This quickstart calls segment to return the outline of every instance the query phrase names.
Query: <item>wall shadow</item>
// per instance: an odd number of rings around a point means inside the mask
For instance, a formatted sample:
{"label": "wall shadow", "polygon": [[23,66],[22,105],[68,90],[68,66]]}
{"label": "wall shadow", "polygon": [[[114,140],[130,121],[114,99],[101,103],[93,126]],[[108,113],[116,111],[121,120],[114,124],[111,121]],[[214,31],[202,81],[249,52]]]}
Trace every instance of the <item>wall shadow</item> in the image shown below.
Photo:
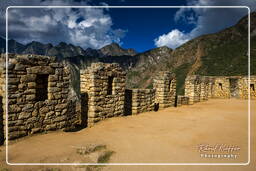
{"label": "wall shadow", "polygon": [[88,93],[81,93],[81,119],[80,117],[81,121],[81,127],[84,128],[88,126],[88,121],[87,123],[88,119],[88,108],[89,110],[88,105],[89,98]]}
{"label": "wall shadow", "polygon": [[125,91],[125,95],[124,110],[124,116],[132,115],[132,90],[130,90],[126,89]]}
{"label": "wall shadow", "polygon": [[155,112],[159,110],[159,103],[154,103],[154,110]]}
{"label": "wall shadow", "polygon": [[178,105],[178,96],[176,94],[174,101],[175,99],[174,103],[174,107],[177,107]]}

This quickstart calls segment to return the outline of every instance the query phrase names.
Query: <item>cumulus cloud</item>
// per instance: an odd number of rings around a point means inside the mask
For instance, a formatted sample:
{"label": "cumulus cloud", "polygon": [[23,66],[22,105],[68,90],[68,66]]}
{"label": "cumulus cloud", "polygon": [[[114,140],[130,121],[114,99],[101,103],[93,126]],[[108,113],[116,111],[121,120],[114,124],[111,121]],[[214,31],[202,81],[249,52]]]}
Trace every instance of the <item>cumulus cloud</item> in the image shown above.
{"label": "cumulus cloud", "polygon": [[[52,42],[50,43],[56,44],[62,41],[65,42],[80,46],[84,48],[100,48],[104,46],[113,42],[121,43],[121,39],[127,31],[122,29],[112,29],[113,24],[111,16],[107,12],[108,9],[92,8],[78,8],[74,9],[70,8],[43,8],[37,9],[33,8],[25,9],[10,8],[8,12],[9,29],[8,30],[10,39],[11,37],[23,43],[27,43],[31,41],[39,41],[45,43]],[[86,1],[75,2],[71,3],[71,1],[56,1],[44,0],[30,5],[71,5],[88,5]],[[18,4],[21,5],[27,5],[24,1],[24,4]]]}
{"label": "cumulus cloud", "polygon": [[[154,39],[155,44],[157,47],[162,46],[167,46],[171,48],[175,48],[192,39],[200,35],[214,33],[231,26],[237,23],[241,17],[247,15],[248,11],[246,8],[180,8],[176,13],[174,17],[174,21],[178,24],[182,22],[195,27],[187,33],[183,33],[183,31],[177,28],[173,29],[168,33],[161,35],[158,38]],[[192,0],[187,1],[187,5],[196,6],[206,6],[204,5],[211,6],[246,6],[250,7],[251,11],[256,11],[256,1],[248,0],[239,0],[235,1],[223,0]]]}
{"label": "cumulus cloud", "polygon": [[157,47],[166,46],[173,48],[173,49],[184,43],[188,41],[189,39],[188,35],[182,32],[177,29],[175,29],[173,30],[167,34],[164,34],[160,36],[156,39],[154,40]]}

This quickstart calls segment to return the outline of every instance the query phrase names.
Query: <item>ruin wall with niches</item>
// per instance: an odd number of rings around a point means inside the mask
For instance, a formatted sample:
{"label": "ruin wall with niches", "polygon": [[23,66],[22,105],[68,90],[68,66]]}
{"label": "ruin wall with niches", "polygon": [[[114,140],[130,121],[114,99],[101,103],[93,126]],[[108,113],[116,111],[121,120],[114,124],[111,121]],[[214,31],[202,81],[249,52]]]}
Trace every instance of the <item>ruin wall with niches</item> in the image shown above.
{"label": "ruin wall with niches", "polygon": [[256,99],[256,89],[255,91],[256,85],[256,76],[254,75],[250,77],[250,83],[248,83],[248,77],[241,77],[239,78],[237,83],[238,85],[238,89],[237,93],[239,98],[246,99],[248,99],[249,92],[248,94],[249,90],[250,92],[250,98],[252,99]]}
{"label": "ruin wall with niches", "polygon": [[81,95],[87,97],[87,100],[82,101],[81,106],[88,106],[86,112],[88,115],[87,122],[88,126],[92,126],[95,123],[106,118],[124,115],[125,88],[125,80],[126,74],[119,65],[114,63],[110,64],[98,63],[93,63],[90,67],[85,70],[81,71],[80,79]]}
{"label": "ruin wall with niches", "polygon": [[212,82],[213,81],[212,97],[215,98],[230,98],[230,85],[229,78],[224,76],[219,76],[221,77],[211,77],[213,78]]}
{"label": "ruin wall with niches", "polygon": [[248,83],[248,76],[205,76],[191,75],[186,78],[185,85],[185,96],[190,98],[189,99],[189,104],[192,104],[199,101],[203,101],[208,99],[209,98],[221,98],[225,99],[230,98],[234,98],[247,99],[248,97],[248,93],[250,90],[250,95],[251,99],[256,99],[256,93],[255,89],[256,83],[256,76],[251,76],[250,82],[250,86]]}
{"label": "ruin wall with niches", "polygon": [[155,99],[155,103],[158,103],[160,109],[163,108],[170,107],[175,105],[176,91],[176,79],[174,74],[166,71],[160,71],[155,77],[153,83],[153,87],[156,91]]}
{"label": "ruin wall with niches", "polygon": [[[66,128],[70,128],[77,118],[74,103],[70,98],[70,69],[62,63],[57,61],[54,57],[35,55],[15,55],[9,54],[8,73],[8,115],[8,138],[13,139],[35,133],[39,132],[59,129]],[[5,85],[6,69],[5,66],[1,68],[1,86],[2,90],[5,90]],[[2,108],[4,109],[3,120],[5,120],[6,114],[5,107]],[[7,103],[4,97],[2,102],[4,106]],[[2,96],[6,97],[5,91],[2,91]]]}

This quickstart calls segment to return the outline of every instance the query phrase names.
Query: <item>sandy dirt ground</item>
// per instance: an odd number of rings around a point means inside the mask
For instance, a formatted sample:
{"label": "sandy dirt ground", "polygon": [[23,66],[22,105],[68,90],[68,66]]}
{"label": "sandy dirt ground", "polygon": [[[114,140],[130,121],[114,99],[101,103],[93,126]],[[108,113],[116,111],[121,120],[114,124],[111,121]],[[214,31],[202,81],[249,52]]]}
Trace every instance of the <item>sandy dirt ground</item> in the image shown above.
{"label": "sandy dirt ground", "polygon": [[[5,163],[5,146],[0,147],[0,160],[2,169],[15,170],[101,170],[165,170],[197,171],[204,170],[210,171],[221,170],[228,171],[232,170],[237,171],[251,171],[256,170],[255,133],[255,101],[251,101],[251,134],[251,159],[250,163],[246,165],[248,158],[248,100],[227,99],[223,100],[211,99],[211,100],[188,106],[184,106],[176,108],[169,108],[155,112],[148,112],[133,116],[121,117],[108,119],[97,124],[93,127],[84,129],[77,132],[53,132],[46,134],[40,134],[18,140],[10,143],[8,152],[9,162],[14,163],[72,163],[89,162],[83,156],[77,153],[75,147],[85,146],[89,144],[103,144],[107,146],[107,149],[115,152],[110,159],[109,163],[214,163],[240,163],[245,165],[239,166],[181,166],[177,165],[173,166],[111,166],[97,167],[88,169],[84,166],[10,166]],[[201,156],[201,154],[231,154],[236,155],[236,158],[229,158],[225,157],[217,158],[206,158]],[[206,149],[198,149],[200,144],[213,146],[220,145],[213,151],[201,151]],[[234,147],[239,147],[232,152],[223,151],[225,146]]]}

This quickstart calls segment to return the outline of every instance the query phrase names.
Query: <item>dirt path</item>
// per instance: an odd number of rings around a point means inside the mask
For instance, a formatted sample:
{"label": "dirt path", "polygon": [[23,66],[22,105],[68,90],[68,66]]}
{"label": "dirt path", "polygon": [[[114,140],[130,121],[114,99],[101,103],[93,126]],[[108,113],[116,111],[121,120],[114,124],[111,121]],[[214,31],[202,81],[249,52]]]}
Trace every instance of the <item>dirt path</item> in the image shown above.
{"label": "dirt path", "polygon": [[[134,116],[112,118],[101,122],[91,128],[87,128],[77,132],[68,133],[62,132],[56,132],[28,137],[11,144],[9,147],[9,162],[31,162],[29,163],[44,162],[88,162],[80,155],[76,153],[74,146],[85,146],[89,144],[105,144],[109,150],[115,151],[109,162],[116,163],[158,163],[203,162],[212,163],[216,162],[223,163],[247,163],[247,143],[247,101],[234,99],[226,100],[211,100],[195,104],[191,106],[184,106],[177,108],[170,108],[155,112],[144,113]],[[199,157],[201,153],[198,150],[198,144],[206,144],[213,145],[218,144],[238,146],[240,150],[233,153],[238,155],[237,158],[214,158],[216,159]],[[175,170],[187,170],[189,166],[105,166],[97,169],[110,170],[169,170],[172,168]],[[215,170],[221,167],[221,170],[248,170],[252,171],[255,166],[254,162],[247,166],[190,166],[190,170]],[[8,168],[12,170],[38,170],[47,167],[38,166],[8,166],[4,164],[5,158],[5,148],[1,147],[0,157],[3,168]],[[49,168],[59,168],[62,170],[85,170],[84,167],[70,167],[46,166]],[[255,109],[255,100],[252,103]],[[215,154],[221,154],[218,150]],[[252,160],[255,160],[255,152]],[[254,138],[252,137],[253,142],[255,146]],[[252,119],[256,119],[254,115]]]}

